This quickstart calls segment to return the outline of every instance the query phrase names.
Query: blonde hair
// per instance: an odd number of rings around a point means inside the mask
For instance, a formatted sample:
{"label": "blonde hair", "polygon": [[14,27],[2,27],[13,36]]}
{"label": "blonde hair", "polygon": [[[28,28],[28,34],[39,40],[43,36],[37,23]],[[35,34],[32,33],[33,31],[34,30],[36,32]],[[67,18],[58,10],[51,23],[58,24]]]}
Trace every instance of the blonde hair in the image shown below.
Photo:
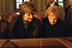
{"label": "blonde hair", "polygon": [[23,2],[21,5],[21,11],[24,13],[33,13],[35,8],[33,4],[30,2]]}
{"label": "blonde hair", "polygon": [[50,13],[54,13],[57,17],[60,17],[60,8],[56,6],[51,7],[47,8],[45,12],[45,16],[49,16]]}

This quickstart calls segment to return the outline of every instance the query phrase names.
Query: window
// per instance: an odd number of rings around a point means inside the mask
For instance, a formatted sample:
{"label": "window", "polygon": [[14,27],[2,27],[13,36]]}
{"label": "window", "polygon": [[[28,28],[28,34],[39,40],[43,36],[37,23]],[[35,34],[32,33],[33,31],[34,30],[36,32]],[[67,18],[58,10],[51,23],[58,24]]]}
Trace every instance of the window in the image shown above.
{"label": "window", "polygon": [[58,4],[62,5],[60,6],[65,6],[63,4],[63,0],[54,0],[59,3]]}
{"label": "window", "polygon": [[63,0],[58,0],[58,3],[63,6]]}
{"label": "window", "polygon": [[16,9],[19,9],[19,6],[22,2],[22,0],[16,0]]}
{"label": "window", "polygon": [[16,9],[19,9],[19,5],[23,3],[21,2],[29,1],[31,0],[16,0]]}

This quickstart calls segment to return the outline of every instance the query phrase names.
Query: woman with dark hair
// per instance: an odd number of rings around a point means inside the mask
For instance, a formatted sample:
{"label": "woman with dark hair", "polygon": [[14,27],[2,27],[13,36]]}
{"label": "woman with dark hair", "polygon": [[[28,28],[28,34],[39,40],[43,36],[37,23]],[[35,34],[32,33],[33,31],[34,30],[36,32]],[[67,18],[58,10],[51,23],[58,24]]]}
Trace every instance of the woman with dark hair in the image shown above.
{"label": "woman with dark hair", "polygon": [[13,38],[31,38],[39,36],[38,35],[38,30],[40,29],[38,29],[40,25],[40,20],[38,20],[38,19],[34,17],[34,9],[32,5],[34,5],[29,2],[25,2],[21,4],[21,14],[18,18],[16,22],[13,27],[12,32]]}

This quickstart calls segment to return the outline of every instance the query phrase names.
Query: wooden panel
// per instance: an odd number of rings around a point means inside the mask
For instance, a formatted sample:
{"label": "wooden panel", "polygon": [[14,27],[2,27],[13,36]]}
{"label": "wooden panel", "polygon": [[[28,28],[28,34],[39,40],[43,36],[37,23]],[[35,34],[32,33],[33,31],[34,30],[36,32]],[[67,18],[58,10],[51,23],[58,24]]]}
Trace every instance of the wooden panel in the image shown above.
{"label": "wooden panel", "polygon": [[0,47],[4,44],[6,40],[4,39],[0,39]]}
{"label": "wooden panel", "polygon": [[66,39],[64,38],[59,38],[58,40],[68,48],[72,48],[72,43]]}
{"label": "wooden panel", "polygon": [[[63,38],[36,38],[32,39],[33,38],[29,39],[7,39],[9,40],[5,39],[0,39],[0,47],[6,46],[4,47],[15,47],[12,45],[15,45],[19,47],[28,48],[67,48],[67,47],[72,45],[72,44]],[[7,44],[7,42],[8,42],[8,43]],[[5,46],[5,44],[6,44],[6,45]]]}
{"label": "wooden panel", "polygon": [[40,48],[53,47],[51,46],[55,47],[59,47],[62,46],[64,48],[66,46],[63,46],[57,39],[59,38],[38,38],[34,39],[11,39],[10,42],[12,42],[18,46],[21,47],[27,47],[25,48],[30,47],[28,48],[32,47],[33,48],[33,47]]}

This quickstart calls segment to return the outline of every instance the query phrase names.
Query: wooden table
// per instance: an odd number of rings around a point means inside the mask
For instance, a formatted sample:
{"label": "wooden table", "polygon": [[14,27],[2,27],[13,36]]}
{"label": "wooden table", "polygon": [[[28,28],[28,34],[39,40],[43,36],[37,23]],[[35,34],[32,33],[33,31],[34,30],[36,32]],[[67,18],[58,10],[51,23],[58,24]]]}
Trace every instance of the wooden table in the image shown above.
{"label": "wooden table", "polygon": [[71,48],[72,47],[72,43],[64,38],[32,38],[28,39],[0,39],[0,46],[1,48],[4,47],[11,47],[9,48],[14,47],[18,47],[31,48]]}
{"label": "wooden table", "polygon": [[64,38],[59,38],[58,40],[68,48],[72,48],[72,37],[68,37]]}

